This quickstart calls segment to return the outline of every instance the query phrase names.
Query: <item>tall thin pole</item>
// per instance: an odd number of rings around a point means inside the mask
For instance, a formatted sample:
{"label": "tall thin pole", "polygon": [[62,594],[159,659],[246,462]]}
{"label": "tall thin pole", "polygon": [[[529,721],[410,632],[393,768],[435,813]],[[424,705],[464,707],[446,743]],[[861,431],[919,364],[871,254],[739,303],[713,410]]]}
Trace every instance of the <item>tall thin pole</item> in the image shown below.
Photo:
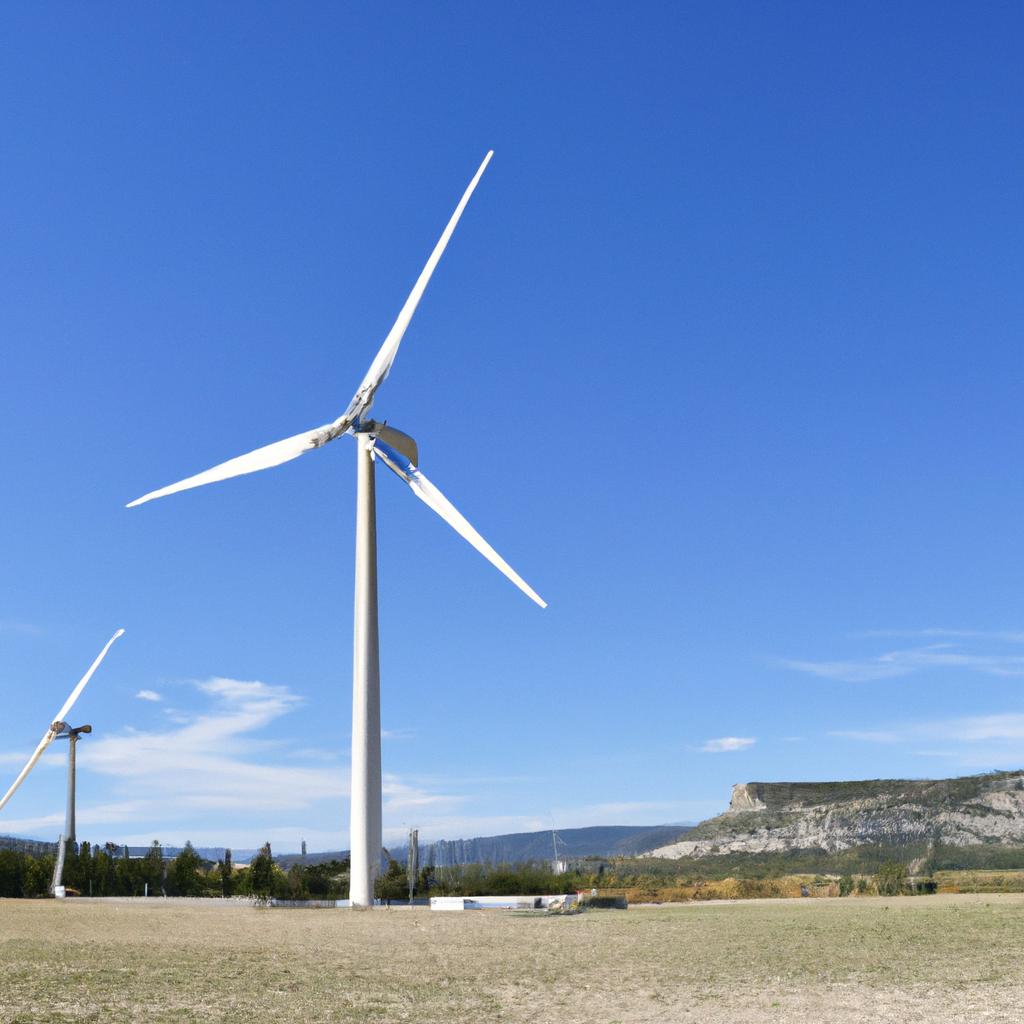
{"label": "tall thin pole", "polygon": [[372,436],[365,432],[356,434],[358,449],[354,621],[352,745],[351,765],[350,872],[350,899],[353,906],[372,906],[375,880],[379,870],[382,845],[382,811],[379,654],[374,461],[371,452]]}
{"label": "tall thin pole", "polygon": [[73,730],[69,734],[69,745],[65,837],[66,842],[73,848],[76,841],[75,802],[76,770],[76,746],[78,739],[78,732]]}
{"label": "tall thin pole", "polygon": [[407,862],[407,873],[409,885],[409,903],[412,907],[415,892],[415,888],[418,874],[419,853],[418,834],[418,829],[412,828],[409,831],[409,844]]}

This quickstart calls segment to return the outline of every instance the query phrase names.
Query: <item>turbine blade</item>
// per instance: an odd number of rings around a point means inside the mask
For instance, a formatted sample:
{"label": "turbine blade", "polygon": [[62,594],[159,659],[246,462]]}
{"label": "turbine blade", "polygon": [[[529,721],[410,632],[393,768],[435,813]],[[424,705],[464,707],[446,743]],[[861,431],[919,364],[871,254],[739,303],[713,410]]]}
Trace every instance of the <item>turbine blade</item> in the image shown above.
{"label": "turbine blade", "polygon": [[429,479],[405,457],[378,438],[374,446],[374,452],[391,470],[408,484],[417,497],[433,510],[524,593],[543,609],[548,605],[491,546]]}
{"label": "turbine blade", "polygon": [[118,629],[103,648],[82,678],[75,687],[61,708],[57,713],[53,721],[64,721],[66,716],[73,706],[114,643],[125,633],[124,629]]}
{"label": "turbine blade", "polygon": [[131,508],[155,499],[188,489],[277,466],[289,461],[330,441],[344,431],[336,431],[332,423],[271,444],[227,461],[186,479],[151,492],[129,503],[126,507]]}
{"label": "turbine blade", "polygon": [[468,186],[393,325],[353,398],[342,420],[346,420],[350,423],[364,415],[372,405],[376,390],[387,377],[407,328],[434,271],[470,198],[493,155],[493,150],[488,152],[478,170]]}
{"label": "turbine blade", "polygon": [[1,811],[19,787],[52,741],[55,735],[53,724],[63,721],[79,697],[113,644],[125,632],[119,628],[103,648],[62,706],[26,764],[8,790],[0,800]]}
{"label": "turbine blade", "polygon": [[0,809],[1,811],[17,790],[55,736],[53,731],[48,729],[28,761],[10,787],[0,800]]}

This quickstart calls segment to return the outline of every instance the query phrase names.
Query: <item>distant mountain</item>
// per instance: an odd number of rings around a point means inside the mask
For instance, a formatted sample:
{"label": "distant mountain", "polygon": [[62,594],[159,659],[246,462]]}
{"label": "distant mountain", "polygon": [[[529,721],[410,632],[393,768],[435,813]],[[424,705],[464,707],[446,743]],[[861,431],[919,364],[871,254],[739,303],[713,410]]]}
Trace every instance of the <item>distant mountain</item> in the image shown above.
{"label": "distant mountain", "polygon": [[[420,864],[442,867],[466,864],[510,864],[553,860],[557,846],[558,859],[571,861],[589,857],[604,858],[633,856],[657,846],[664,846],[684,838],[693,826],[685,824],[650,826],[603,826],[558,830],[554,841],[551,830],[466,839],[444,840],[420,845]],[[348,849],[307,854],[291,853],[275,855],[274,860],[285,871],[294,863],[312,865],[349,858]],[[35,853],[54,853],[57,844],[1,836],[0,845]],[[224,847],[195,847],[200,859],[216,862],[224,857]],[[249,863],[259,850],[238,848],[233,850],[233,861],[237,866]],[[389,851],[396,861],[404,864],[408,851],[404,844]],[[150,846],[129,846],[128,855],[133,858],[145,856]],[[164,845],[162,851],[165,859],[171,859],[181,853],[181,847]],[[119,853],[126,848],[117,846]]]}
{"label": "distant mountain", "polygon": [[332,861],[343,861],[350,857],[349,850],[339,850],[337,851],[311,852],[304,855],[300,853],[275,854],[273,859],[277,866],[286,871],[294,864],[300,864],[308,866],[328,863]]}
{"label": "distant mountain", "polygon": [[[420,864],[444,867],[465,864],[509,864],[554,860],[554,848],[551,829],[543,831],[420,843]],[[635,855],[652,846],[665,844],[682,838],[692,826],[684,824],[653,826],[600,826],[556,831],[558,859],[571,861],[588,857],[605,858]],[[340,850],[306,854],[287,854],[275,856],[275,862],[286,871],[294,863],[311,865],[346,859],[350,851]],[[396,845],[388,852],[397,862],[405,863],[408,851],[404,845],[400,848]]]}
{"label": "distant mountain", "polygon": [[938,780],[871,780],[851,782],[752,782],[734,786],[728,811],[701,823],[679,840],[648,846],[648,856],[674,859],[740,855],[792,854],[797,851],[823,851],[832,855],[858,848],[882,848],[905,851],[984,847],[993,853],[1024,850],[1024,771],[1014,771]]}
{"label": "distant mountain", "polygon": [[[560,860],[571,860],[589,857],[603,858],[635,855],[643,850],[677,841],[693,826],[678,824],[654,826],[597,826],[556,831],[557,840],[553,840],[552,830],[453,840],[444,840],[421,845],[420,862],[440,867],[476,863],[492,864],[555,860],[555,849]],[[403,849],[401,860],[407,855]]]}
{"label": "distant mountain", "polygon": [[0,835],[0,850],[6,849],[29,854],[36,857],[48,854],[55,854],[57,850],[57,843],[8,835]]}

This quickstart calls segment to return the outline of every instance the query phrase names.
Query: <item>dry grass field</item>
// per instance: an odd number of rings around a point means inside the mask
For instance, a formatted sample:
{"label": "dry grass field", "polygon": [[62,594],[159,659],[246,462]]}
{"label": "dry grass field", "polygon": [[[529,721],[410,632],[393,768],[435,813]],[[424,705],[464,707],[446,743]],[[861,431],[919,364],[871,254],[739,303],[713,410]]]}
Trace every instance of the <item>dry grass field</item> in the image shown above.
{"label": "dry grass field", "polygon": [[265,909],[214,903],[0,901],[0,1022],[277,1022],[571,1022],[590,1024],[693,1021],[708,1022],[976,1022],[1024,1020],[1024,895],[940,896],[912,898],[761,901],[591,912],[568,917],[518,916],[500,912],[432,913],[424,909],[371,911]]}

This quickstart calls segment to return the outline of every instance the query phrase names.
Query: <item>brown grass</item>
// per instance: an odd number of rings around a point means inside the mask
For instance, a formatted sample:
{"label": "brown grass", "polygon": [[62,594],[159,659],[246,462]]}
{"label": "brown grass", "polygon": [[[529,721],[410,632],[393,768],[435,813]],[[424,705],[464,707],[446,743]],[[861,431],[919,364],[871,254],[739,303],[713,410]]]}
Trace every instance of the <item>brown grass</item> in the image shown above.
{"label": "brown grass", "polygon": [[953,893],[968,892],[975,893],[1024,892],[1024,870],[950,870],[934,872],[934,877],[940,893]]}
{"label": "brown grass", "polygon": [[839,895],[838,879],[816,882],[817,875],[801,874],[761,880],[728,878],[717,880],[698,880],[685,884],[658,885],[654,883],[616,888],[602,887],[601,894],[626,896],[630,904],[766,898],[797,898],[802,896],[801,888],[805,886],[810,897],[834,897]]}
{"label": "brown grass", "polygon": [[633,1024],[691,1020],[705,1022],[1019,1021],[1024,1003],[1024,896],[1002,895],[882,899],[780,900],[585,913],[574,917],[518,916],[500,912],[269,910],[215,903],[0,901],[0,1023],[57,1022],[346,1022],[363,1021]]}

